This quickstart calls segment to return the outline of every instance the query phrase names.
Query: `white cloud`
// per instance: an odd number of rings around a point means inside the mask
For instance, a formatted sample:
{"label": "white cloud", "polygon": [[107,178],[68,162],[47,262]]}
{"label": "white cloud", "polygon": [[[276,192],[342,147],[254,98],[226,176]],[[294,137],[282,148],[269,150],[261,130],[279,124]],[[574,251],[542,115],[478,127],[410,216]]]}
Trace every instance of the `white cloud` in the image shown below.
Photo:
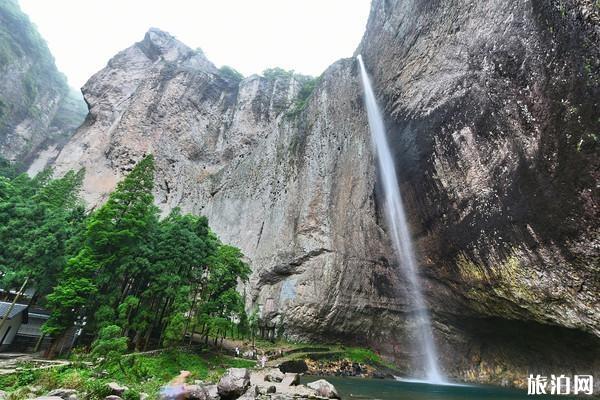
{"label": "white cloud", "polygon": [[60,70],[66,74],[71,85],[79,87],[94,73],[104,67],[109,59],[119,51],[142,39],[145,32],[152,26],[169,32],[192,48],[200,47],[217,66],[230,65],[246,75],[260,72],[266,68],[276,66],[306,74],[319,75],[326,67],[339,58],[351,56],[362,36],[368,16],[370,0],[149,0],[20,0],[21,7],[28,14],[48,43]]}

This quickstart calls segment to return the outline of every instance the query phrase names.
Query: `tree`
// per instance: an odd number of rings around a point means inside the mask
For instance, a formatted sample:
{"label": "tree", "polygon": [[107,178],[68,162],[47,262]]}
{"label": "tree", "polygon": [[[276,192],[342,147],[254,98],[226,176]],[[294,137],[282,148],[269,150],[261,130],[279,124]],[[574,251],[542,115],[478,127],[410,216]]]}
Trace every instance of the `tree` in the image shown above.
{"label": "tree", "polygon": [[91,356],[96,360],[97,366],[101,369],[115,365],[116,365],[120,368],[122,372],[126,374],[127,372],[121,362],[122,356],[127,352],[127,339],[128,338],[121,336],[121,327],[114,325],[107,325],[101,329],[97,338],[92,345],[91,350]]}
{"label": "tree", "polygon": [[[127,177],[120,183],[104,205],[87,219],[81,237],[74,241],[74,246],[80,247],[77,255],[70,260],[60,275],[60,281],[46,298],[52,313],[50,318],[43,328],[45,332],[54,336],[54,347],[57,343],[78,318],[86,318],[86,330],[95,331],[114,319],[120,304],[126,297],[135,281],[135,277],[144,273],[143,268],[149,264],[148,258],[152,252],[152,231],[157,219],[157,210],[153,203],[152,189],[153,185],[154,163],[152,156],[147,156],[138,163]],[[41,194],[40,198],[54,199],[54,195],[50,194],[60,190],[61,186],[57,186]],[[62,207],[71,203],[69,199],[58,202]]]}
{"label": "tree", "polygon": [[184,329],[185,323],[185,319],[182,312],[176,313],[170,318],[164,333],[163,344],[166,347],[173,347],[180,343]]}
{"label": "tree", "polygon": [[135,291],[137,286],[142,284],[144,274],[150,269],[153,250],[154,233],[158,220],[158,209],[153,203],[152,191],[154,184],[154,158],[149,154],[139,162],[124,180],[120,182],[105,204],[90,217],[87,227],[85,243],[97,267],[94,280],[98,288],[97,295],[91,302],[87,313],[90,320],[87,330],[96,329],[92,316],[101,305],[110,306],[117,313],[118,307],[130,293]]}

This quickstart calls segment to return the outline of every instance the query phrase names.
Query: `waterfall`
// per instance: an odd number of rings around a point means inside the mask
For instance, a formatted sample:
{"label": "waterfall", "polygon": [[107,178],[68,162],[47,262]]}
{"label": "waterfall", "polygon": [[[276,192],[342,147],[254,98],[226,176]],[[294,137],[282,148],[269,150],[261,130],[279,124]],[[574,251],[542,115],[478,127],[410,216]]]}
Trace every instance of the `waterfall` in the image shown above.
{"label": "waterfall", "polygon": [[433,339],[430,316],[423,297],[420,281],[417,272],[417,264],[400,192],[393,158],[387,140],[383,119],[361,56],[359,54],[358,59],[364,92],[364,98],[371,135],[371,142],[376,153],[384,194],[384,202],[385,214],[394,249],[401,265],[402,270],[409,284],[412,297],[412,302],[416,310],[419,328],[418,335],[421,354],[424,354],[424,364],[426,375],[426,379],[432,383],[444,383],[445,379],[440,372],[438,365],[436,348]]}

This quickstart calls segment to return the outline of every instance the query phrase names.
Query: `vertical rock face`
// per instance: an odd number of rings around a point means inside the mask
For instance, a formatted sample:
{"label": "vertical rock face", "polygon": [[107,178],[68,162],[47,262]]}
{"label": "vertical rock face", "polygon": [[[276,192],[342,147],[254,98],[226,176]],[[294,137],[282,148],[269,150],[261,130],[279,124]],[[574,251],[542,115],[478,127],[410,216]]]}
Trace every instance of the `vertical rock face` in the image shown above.
{"label": "vertical rock face", "polygon": [[[375,0],[360,49],[385,109],[421,267],[444,364],[449,373],[466,379],[520,384],[529,367],[541,372],[598,371],[600,326],[598,251],[598,154],[599,110],[598,8],[584,1],[553,2],[529,1],[450,2]],[[410,332],[412,314],[378,209],[377,179],[355,62],[341,59],[325,71],[306,103],[298,97],[308,78],[282,74],[268,77],[252,76],[241,80],[217,68],[199,52],[190,49],[168,34],[152,28],[140,42],[118,54],[82,88],[91,113],[53,162],[58,174],[85,166],[84,198],[91,205],[98,205],[142,156],[152,152],[157,160],[156,199],[163,211],[174,207],[208,216],[213,229],[225,241],[241,247],[254,269],[246,291],[249,308],[258,308],[265,325],[295,339],[343,341],[373,345],[392,357],[402,366],[413,369]]]}
{"label": "vertical rock face", "polygon": [[587,1],[468,1],[450,2],[375,0],[360,50],[370,70],[388,115],[390,138],[394,145],[402,189],[408,201],[413,229],[418,241],[424,275],[448,366],[456,366],[455,371],[474,366],[471,376],[479,374],[485,380],[490,368],[503,373],[509,365],[524,377],[526,368],[599,371],[600,313],[598,135],[600,131],[600,22],[598,6]]}
{"label": "vertical rock face", "polygon": [[156,160],[156,200],[165,212],[174,207],[208,216],[211,226],[223,240],[240,247],[252,265],[253,275],[246,290],[249,307],[259,309],[267,328],[283,330],[288,336],[300,339],[344,337],[350,340],[362,340],[390,329],[395,323],[380,324],[379,317],[389,315],[388,323],[398,319],[397,310],[404,306],[396,292],[400,287],[394,266],[389,264],[389,251],[377,219],[374,192],[375,176],[369,144],[369,137],[353,60],[341,60],[326,70],[304,109],[298,105],[298,93],[309,78],[280,73],[268,77],[252,76],[240,81],[214,67],[201,52],[191,50],[167,33],[152,28],[142,41],[118,54],[82,88],[90,110],[90,116],[61,152],[53,164],[58,174],[85,166],[84,197],[91,206],[102,202],[117,183],[145,153],[154,153]]}
{"label": "vertical rock face", "polygon": [[[14,0],[1,0],[0,5],[0,157],[27,164],[35,156],[39,160],[34,169],[43,168],[46,160],[57,154],[57,148],[69,138],[71,133],[81,124],[87,111],[85,105],[80,95],[70,90],[63,75],[57,70],[52,57],[44,41]],[[44,147],[46,152],[41,156],[37,156]]]}

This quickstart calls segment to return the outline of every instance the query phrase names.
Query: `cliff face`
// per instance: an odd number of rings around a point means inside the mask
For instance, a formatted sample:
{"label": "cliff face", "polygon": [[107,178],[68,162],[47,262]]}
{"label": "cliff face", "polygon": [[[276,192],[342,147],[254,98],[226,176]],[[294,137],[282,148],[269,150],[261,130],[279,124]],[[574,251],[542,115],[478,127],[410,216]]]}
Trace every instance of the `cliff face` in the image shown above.
{"label": "cliff face", "polygon": [[[375,0],[360,49],[383,104],[417,248],[427,297],[433,312],[435,334],[446,370],[465,379],[519,384],[530,372],[598,371],[600,326],[598,251],[598,42],[598,9],[590,3],[525,1],[457,2]],[[254,270],[246,291],[249,308],[258,307],[266,327],[300,340],[339,340],[378,347],[405,368],[415,369],[409,328],[415,323],[379,211],[377,180],[355,60],[340,60],[325,71],[307,101],[300,95],[309,78],[281,74],[265,77],[253,76],[240,80],[210,63],[201,52],[191,50],[163,31],[150,30],[142,41],[118,54],[82,88],[91,113],[53,162],[58,173],[86,166],[84,196],[90,205],[99,204],[144,153],[154,153],[157,163],[156,200],[164,211],[174,207],[208,216],[212,227],[222,239],[242,248]]]}
{"label": "cliff face", "polygon": [[16,1],[12,0],[0,0],[0,157],[13,161],[28,163],[45,147],[52,151],[66,141],[83,120],[87,111],[81,96],[70,90],[63,75],[57,70],[52,57],[45,43],[25,14],[22,13]]}
{"label": "cliff face", "polygon": [[528,368],[599,371],[600,302],[598,170],[598,133],[600,129],[600,22],[598,5],[585,1],[513,1],[459,2],[374,0],[366,33],[359,48],[373,76],[388,117],[390,133],[418,247],[444,355],[457,372],[473,366],[471,373],[485,378],[488,369],[506,370],[509,365],[524,377]]}
{"label": "cliff face", "polygon": [[299,105],[298,94],[308,78],[276,73],[268,77],[251,76],[240,81],[217,69],[199,52],[189,49],[168,34],[157,30],[150,30],[142,41],[118,54],[84,86],[83,92],[91,114],[53,163],[58,173],[86,166],[84,195],[89,204],[101,202],[116,183],[144,153],[154,153],[157,162],[156,187],[157,201],[164,211],[174,207],[208,216],[211,226],[222,239],[240,247],[251,263],[254,272],[247,291],[248,307],[259,307],[268,328],[282,327],[288,336],[304,339],[345,335],[350,338],[387,329],[377,321],[380,316],[394,313],[393,309],[401,306],[393,286],[399,286],[395,270],[387,261],[389,253],[377,220],[374,192],[375,175],[369,147],[369,137],[353,60],[341,60],[326,71],[304,108]]}

